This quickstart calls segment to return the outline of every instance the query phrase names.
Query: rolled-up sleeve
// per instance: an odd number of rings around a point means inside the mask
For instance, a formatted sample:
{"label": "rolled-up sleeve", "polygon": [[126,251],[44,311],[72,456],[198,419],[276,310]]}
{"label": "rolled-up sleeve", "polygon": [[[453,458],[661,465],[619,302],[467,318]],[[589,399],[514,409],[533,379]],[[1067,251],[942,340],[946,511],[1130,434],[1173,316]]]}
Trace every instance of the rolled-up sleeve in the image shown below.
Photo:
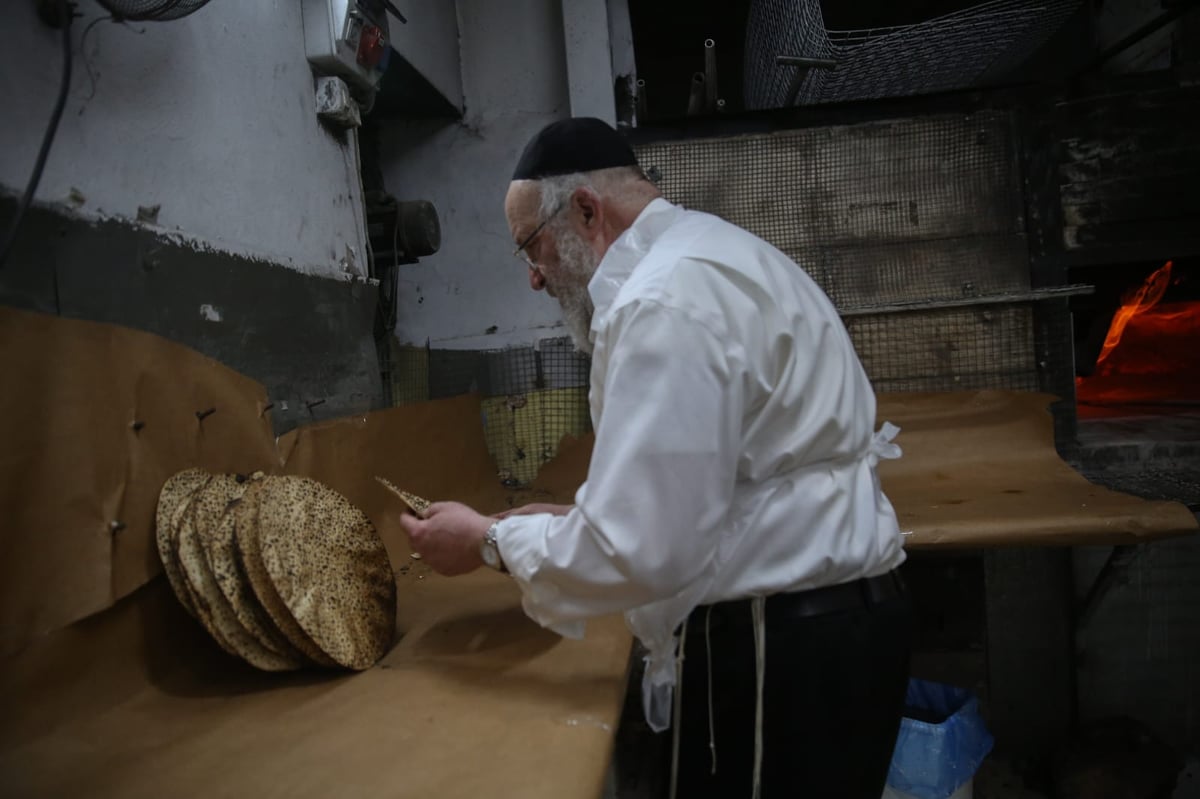
{"label": "rolled-up sleeve", "polygon": [[698,318],[681,310],[645,301],[621,308],[606,324],[607,361],[595,444],[587,480],[577,493],[575,509],[563,517],[544,514],[508,518],[500,523],[498,539],[502,557],[522,589],[525,612],[541,624],[561,631],[566,623],[629,609],[674,595],[698,576],[712,558],[732,501],[742,425],[744,362],[739,351],[731,349],[716,320]]}

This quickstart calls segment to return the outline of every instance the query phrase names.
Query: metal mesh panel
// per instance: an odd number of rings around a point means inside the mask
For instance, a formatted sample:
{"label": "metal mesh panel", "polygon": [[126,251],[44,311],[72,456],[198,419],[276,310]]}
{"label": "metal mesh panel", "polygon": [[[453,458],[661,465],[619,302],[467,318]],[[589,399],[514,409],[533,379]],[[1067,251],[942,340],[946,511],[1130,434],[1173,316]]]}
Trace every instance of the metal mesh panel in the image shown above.
{"label": "metal mesh panel", "polygon": [[538,345],[485,351],[468,351],[395,346],[392,353],[392,394],[395,405],[478,392],[482,397],[483,422],[488,448],[496,463],[499,479],[509,486],[523,485],[533,479],[542,465],[554,457],[563,435],[578,436],[591,430],[587,395],[591,360],[576,350],[569,338],[542,340]]}
{"label": "metal mesh panel", "polygon": [[1034,354],[1031,309],[1027,304],[855,317],[846,319],[847,328],[875,389],[880,392],[996,389],[1035,390],[1039,389]]}
{"label": "metal mesh panel", "polygon": [[783,55],[828,58],[838,62],[833,70],[812,69],[802,81],[794,102],[799,105],[904,96],[964,88],[982,81],[987,75],[999,75],[1021,64],[1081,6],[1079,0],[998,0],[913,25],[862,30],[826,31],[819,0],[753,0],[747,27],[744,91],[748,108],[777,108],[788,104],[789,89],[799,67],[776,65],[776,57]]}
{"label": "metal mesh panel", "polygon": [[[880,391],[918,391],[981,388],[1038,389],[1031,305],[1001,305],[995,297],[1028,291],[1030,283],[1019,174],[1015,164],[1012,127],[1007,113],[987,111],[969,115],[949,115],[698,140],[648,143],[637,148],[640,163],[653,175],[669,200],[728,219],[776,245],[809,273],[846,317],[847,326],[870,377]],[[881,313],[880,305],[932,306],[919,312]],[[944,302],[979,303],[976,308],[936,309]]]}
{"label": "metal mesh panel", "polygon": [[1019,179],[1014,166],[1012,136],[1007,115],[995,111],[966,116],[954,115],[691,141],[644,144],[638,151],[640,162],[653,172],[667,197],[684,205],[714,213],[763,237],[801,264],[843,310],[885,301],[959,298],[1029,287]]}

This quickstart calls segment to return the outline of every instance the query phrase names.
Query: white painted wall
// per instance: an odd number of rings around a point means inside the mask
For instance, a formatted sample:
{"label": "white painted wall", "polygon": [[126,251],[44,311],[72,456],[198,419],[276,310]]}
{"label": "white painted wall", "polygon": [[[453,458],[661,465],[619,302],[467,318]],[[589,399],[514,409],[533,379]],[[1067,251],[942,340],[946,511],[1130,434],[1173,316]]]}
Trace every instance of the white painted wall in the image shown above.
{"label": "white painted wall", "polygon": [[400,11],[405,15],[406,25],[389,14],[389,29],[394,50],[399,53],[437,90],[455,107],[462,108],[462,79],[460,65],[457,12],[454,0],[404,0]]}
{"label": "white painted wall", "polygon": [[608,81],[596,81],[596,75],[613,76],[613,65],[609,33],[609,11],[606,0],[562,0],[562,8],[567,61],[568,83],[572,116],[587,116],[599,118],[612,125],[616,124],[614,93],[611,77]]}
{"label": "white painted wall", "polygon": [[[530,291],[526,267],[511,255],[513,244],[503,213],[503,199],[515,164],[527,140],[547,123],[570,115],[562,0],[458,0],[458,13],[465,113],[462,121],[395,121],[386,125],[381,135],[385,181],[389,192],[403,199],[428,199],[437,206],[442,228],[442,250],[415,265],[402,267],[396,336],[402,343],[466,349],[497,348],[565,335],[557,303],[551,297]],[[606,72],[594,77],[611,95],[612,75]]]}
{"label": "white painted wall", "polygon": [[[121,26],[102,21],[89,33],[83,54],[78,51],[84,27],[101,13],[98,4],[83,0],[73,33],[77,52],[71,92],[36,198],[43,202],[66,202],[73,187],[87,199],[77,210],[86,215],[135,218],[138,206],[161,205],[157,224],[225,251],[268,260],[305,272],[330,276],[365,272],[365,233],[354,136],[340,141],[321,127],[315,115],[312,77],[305,58],[300,3],[295,0],[218,0],[182,20]],[[60,33],[38,22],[32,1],[5,3],[0,49],[0,187],[13,194],[24,191],[57,91],[60,74]],[[95,77],[94,90],[86,71],[85,56]]]}

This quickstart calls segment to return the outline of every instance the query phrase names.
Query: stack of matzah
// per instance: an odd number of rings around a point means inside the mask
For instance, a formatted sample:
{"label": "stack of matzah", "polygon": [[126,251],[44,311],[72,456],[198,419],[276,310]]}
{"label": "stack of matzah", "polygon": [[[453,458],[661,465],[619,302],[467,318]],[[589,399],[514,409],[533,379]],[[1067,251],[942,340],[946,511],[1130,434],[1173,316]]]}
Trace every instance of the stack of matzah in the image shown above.
{"label": "stack of matzah", "polygon": [[171,477],[160,492],[156,518],[158,551],[175,595],[222,648],[263,670],[284,671],[312,665],[366,670],[390,648],[395,628],[395,581],[383,543],[368,518],[339,493],[311,479],[292,476],[231,476],[190,468]]}

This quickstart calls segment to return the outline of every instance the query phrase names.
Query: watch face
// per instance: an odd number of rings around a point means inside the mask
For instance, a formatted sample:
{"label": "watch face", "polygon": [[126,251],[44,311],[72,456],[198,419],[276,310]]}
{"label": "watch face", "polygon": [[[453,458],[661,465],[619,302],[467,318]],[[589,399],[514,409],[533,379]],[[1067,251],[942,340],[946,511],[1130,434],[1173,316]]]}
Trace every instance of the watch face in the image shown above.
{"label": "watch face", "polygon": [[500,556],[494,544],[485,540],[481,546],[481,555],[486,565],[494,569],[498,568],[500,564]]}

